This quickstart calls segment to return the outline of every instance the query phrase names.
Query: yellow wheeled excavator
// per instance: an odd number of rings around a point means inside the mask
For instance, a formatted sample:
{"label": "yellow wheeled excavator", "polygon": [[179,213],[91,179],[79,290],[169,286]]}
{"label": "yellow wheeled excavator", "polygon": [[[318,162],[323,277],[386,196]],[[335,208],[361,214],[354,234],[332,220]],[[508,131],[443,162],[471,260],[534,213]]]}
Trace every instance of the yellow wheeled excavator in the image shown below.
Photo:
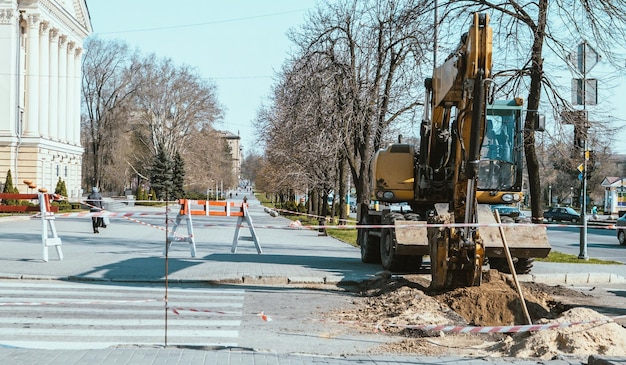
{"label": "yellow wheeled excavator", "polygon": [[523,130],[522,125],[523,99],[490,102],[492,67],[492,32],[487,14],[475,13],[469,31],[461,37],[461,43],[442,65],[435,68],[433,76],[425,81],[426,94],[424,118],[421,125],[419,152],[414,146],[398,142],[376,152],[372,162],[371,199],[380,203],[384,209],[361,210],[358,217],[359,225],[357,242],[360,246],[362,262],[381,262],[384,268],[393,271],[413,270],[421,266],[423,256],[430,256],[431,286],[436,289],[480,285],[483,266],[488,258],[496,262],[505,257],[503,238],[507,243],[516,263],[516,271],[527,272],[534,257],[546,257],[550,250],[545,228],[507,225],[501,234],[489,204],[514,204],[522,198],[521,187],[523,160]]}

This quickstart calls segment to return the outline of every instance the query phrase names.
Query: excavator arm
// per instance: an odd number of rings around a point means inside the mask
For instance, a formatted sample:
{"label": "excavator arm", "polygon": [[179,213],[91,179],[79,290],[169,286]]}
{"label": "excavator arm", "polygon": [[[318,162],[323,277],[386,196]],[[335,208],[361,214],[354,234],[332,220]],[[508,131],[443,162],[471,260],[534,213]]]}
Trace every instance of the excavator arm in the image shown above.
{"label": "excavator arm", "polygon": [[[481,147],[485,128],[485,120],[492,60],[492,32],[487,14],[475,13],[469,31],[462,36],[461,43],[442,65],[434,69],[432,81],[426,81],[427,93],[427,105],[433,110],[425,113],[426,135],[422,135],[419,170],[425,187],[442,186],[449,202],[448,212],[438,212],[439,217],[451,212],[450,223],[464,223],[459,227],[437,229],[436,233],[429,233],[431,252],[431,268],[434,287],[465,286],[480,285],[481,271],[484,255],[484,247],[477,228],[470,225],[477,222],[476,190]],[[418,193],[428,194],[428,191],[420,191],[418,186]]]}

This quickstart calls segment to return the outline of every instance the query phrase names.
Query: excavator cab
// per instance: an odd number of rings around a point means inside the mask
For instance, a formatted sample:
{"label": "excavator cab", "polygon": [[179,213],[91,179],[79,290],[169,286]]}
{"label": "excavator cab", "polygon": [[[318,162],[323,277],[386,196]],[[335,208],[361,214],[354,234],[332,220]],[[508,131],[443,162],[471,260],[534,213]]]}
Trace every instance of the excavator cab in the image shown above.
{"label": "excavator cab", "polygon": [[522,189],[523,167],[523,101],[520,97],[513,100],[497,100],[492,104],[487,105],[484,139],[481,148],[477,189],[477,199],[479,203],[492,204],[514,204],[520,202],[523,198]]}

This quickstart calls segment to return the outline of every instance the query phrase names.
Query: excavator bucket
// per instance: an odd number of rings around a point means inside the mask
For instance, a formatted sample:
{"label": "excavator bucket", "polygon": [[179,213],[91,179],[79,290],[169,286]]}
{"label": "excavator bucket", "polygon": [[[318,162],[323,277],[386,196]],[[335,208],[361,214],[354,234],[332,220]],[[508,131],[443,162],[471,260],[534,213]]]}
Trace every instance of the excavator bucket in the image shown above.
{"label": "excavator bucket", "polygon": [[[551,249],[547,236],[546,228],[539,225],[513,224],[505,224],[503,229],[511,255],[516,258],[543,258],[547,256]],[[492,258],[505,258],[504,248],[501,235],[499,229],[495,224],[497,223],[493,213],[488,205],[482,204],[478,204],[478,220],[479,224],[490,224],[490,226],[483,226],[479,228],[479,231],[484,243],[486,251],[486,256]]]}

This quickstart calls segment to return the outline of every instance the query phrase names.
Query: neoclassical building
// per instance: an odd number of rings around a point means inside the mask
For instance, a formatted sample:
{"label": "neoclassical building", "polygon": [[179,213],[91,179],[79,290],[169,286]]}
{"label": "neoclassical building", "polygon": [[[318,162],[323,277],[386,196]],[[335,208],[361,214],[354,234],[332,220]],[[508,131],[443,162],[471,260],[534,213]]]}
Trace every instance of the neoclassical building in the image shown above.
{"label": "neoclassical building", "polygon": [[80,141],[81,63],[83,41],[92,31],[86,0],[0,0],[0,102],[0,184],[4,183],[7,170],[11,170],[15,185],[24,193],[29,189],[21,182],[26,179],[32,180],[37,186],[53,191],[59,178],[66,182],[69,197],[78,197],[81,193],[81,161],[83,150]]}

